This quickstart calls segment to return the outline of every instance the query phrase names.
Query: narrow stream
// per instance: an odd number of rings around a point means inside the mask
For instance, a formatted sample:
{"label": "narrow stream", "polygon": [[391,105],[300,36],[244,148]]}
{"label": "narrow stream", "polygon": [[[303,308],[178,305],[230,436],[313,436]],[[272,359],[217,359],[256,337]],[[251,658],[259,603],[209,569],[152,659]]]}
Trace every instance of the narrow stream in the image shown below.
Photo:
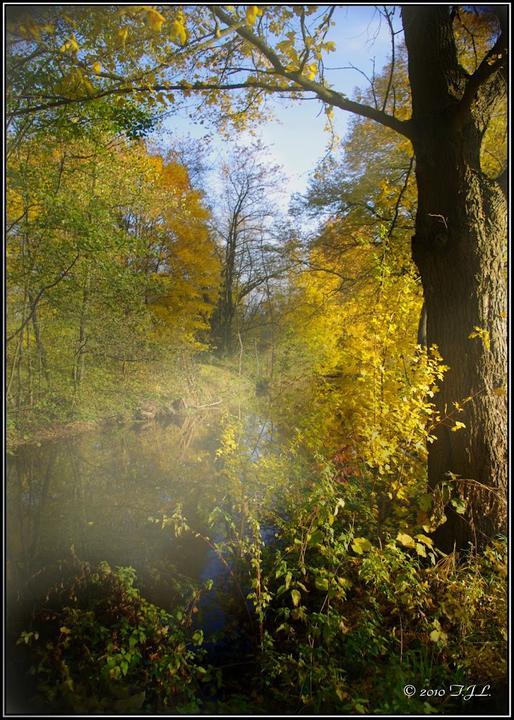
{"label": "narrow stream", "polygon": [[[170,611],[177,599],[177,579],[184,578],[195,582],[213,579],[214,589],[202,597],[197,624],[204,630],[207,650],[223,653],[223,647],[216,644],[222,631],[226,635],[237,618],[231,618],[226,601],[234,591],[226,568],[207,544],[188,533],[178,537],[155,521],[181,504],[185,516],[200,524],[218,500],[216,451],[220,443],[221,424],[219,412],[206,412],[201,416],[177,418],[174,422],[127,426],[112,426],[71,438],[23,447],[8,458],[6,488],[7,509],[6,548],[7,654],[29,621],[30,615],[52,583],[63,577],[63,568],[72,570],[78,559],[95,564],[104,560],[112,566],[130,566],[136,569],[138,586],[148,600]],[[266,423],[251,415],[247,420],[253,439],[256,431],[260,443],[267,441]],[[10,682],[15,697],[19,671],[13,663]],[[258,453],[251,441],[248,452]]]}

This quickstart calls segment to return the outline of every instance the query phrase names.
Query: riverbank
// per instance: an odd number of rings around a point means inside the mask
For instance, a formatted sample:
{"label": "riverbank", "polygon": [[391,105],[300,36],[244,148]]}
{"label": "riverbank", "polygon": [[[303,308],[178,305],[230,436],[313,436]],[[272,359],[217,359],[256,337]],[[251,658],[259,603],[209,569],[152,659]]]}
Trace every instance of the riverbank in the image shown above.
{"label": "riverbank", "polygon": [[[73,402],[68,398],[62,397],[62,408],[49,413],[48,406],[35,407],[15,421],[15,413],[7,410],[7,424],[6,443],[7,451],[11,452],[24,445],[30,445],[72,436],[114,423],[122,425],[132,422],[142,422],[179,413],[186,414],[207,409],[233,411],[255,393],[255,385],[251,378],[239,373],[238,367],[227,362],[222,364],[215,361],[197,361],[185,369],[156,367],[144,375],[140,375],[114,387],[92,387],[89,392]],[[56,398],[54,406],[59,406]],[[59,415],[67,415],[66,420]]]}
{"label": "riverbank", "polygon": [[[229,366],[206,363],[193,368],[183,411],[176,422],[135,422],[107,427],[67,440],[22,448],[10,459],[7,485],[8,525],[6,576],[9,584],[9,702],[21,701],[16,710],[99,714],[129,706],[143,714],[361,714],[464,713],[470,706],[464,698],[444,696],[450,684],[489,689],[475,702],[486,714],[489,701],[503,711],[506,646],[506,542],[499,538],[481,555],[445,556],[437,552],[429,535],[390,520],[381,538],[372,511],[369,477],[364,470],[342,481],[325,457],[326,443],[309,448],[304,438],[276,429],[268,436],[259,383]],[[406,682],[421,690],[415,697],[403,694]],[[178,677],[177,693],[168,699],[166,691]],[[48,614],[49,591],[59,593]],[[436,695],[421,694],[429,687],[444,690]]]}

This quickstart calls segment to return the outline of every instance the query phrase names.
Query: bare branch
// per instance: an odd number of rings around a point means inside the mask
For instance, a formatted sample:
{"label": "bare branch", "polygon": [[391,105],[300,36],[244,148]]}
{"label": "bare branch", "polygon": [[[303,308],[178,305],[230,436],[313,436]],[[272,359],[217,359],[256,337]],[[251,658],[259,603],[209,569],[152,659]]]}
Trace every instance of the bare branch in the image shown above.
{"label": "bare branch", "polygon": [[385,112],[392,84],[394,74],[395,62],[395,34],[392,22],[392,13],[389,12],[388,8],[384,6],[383,10],[383,14],[389,27],[391,40],[391,60],[389,76],[382,107],[382,111]]}

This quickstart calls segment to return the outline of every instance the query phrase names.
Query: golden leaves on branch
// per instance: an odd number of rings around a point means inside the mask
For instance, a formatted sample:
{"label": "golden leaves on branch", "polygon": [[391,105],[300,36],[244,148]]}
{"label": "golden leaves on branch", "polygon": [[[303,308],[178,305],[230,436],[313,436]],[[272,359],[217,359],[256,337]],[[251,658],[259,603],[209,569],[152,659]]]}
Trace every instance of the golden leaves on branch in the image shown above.
{"label": "golden leaves on branch", "polygon": [[55,90],[68,98],[79,97],[84,94],[91,95],[95,93],[95,88],[91,82],[79,68],[73,68],[69,74],[64,77],[58,85],[56,85]]}
{"label": "golden leaves on branch", "polygon": [[166,21],[162,14],[158,12],[155,8],[148,6],[143,6],[142,9],[146,14],[145,23],[155,32],[161,32],[162,26]]}
{"label": "golden leaves on branch", "polygon": [[247,6],[246,15],[246,21],[249,25],[253,26],[258,16],[262,15],[262,10],[259,6],[253,5]]}
{"label": "golden leaves on branch", "polygon": [[117,34],[119,39],[120,39],[123,47],[125,46],[128,35],[129,32],[127,27],[125,27],[119,29]]}
{"label": "golden leaves on branch", "polygon": [[69,51],[71,54],[76,55],[79,49],[79,45],[74,34],[69,39],[68,38],[60,48],[60,52],[65,53]]}
{"label": "golden leaves on branch", "polygon": [[185,26],[185,21],[183,13],[179,11],[176,16],[171,25],[171,33],[170,33],[172,41],[178,44],[183,45],[187,42],[187,32]]}

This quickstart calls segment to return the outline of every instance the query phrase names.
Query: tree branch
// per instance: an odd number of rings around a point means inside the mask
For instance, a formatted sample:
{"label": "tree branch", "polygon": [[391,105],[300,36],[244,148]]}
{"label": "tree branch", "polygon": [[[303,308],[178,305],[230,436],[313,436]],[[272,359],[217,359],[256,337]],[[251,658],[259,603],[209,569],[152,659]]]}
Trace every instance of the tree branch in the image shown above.
{"label": "tree branch", "polygon": [[68,274],[79,258],[80,254],[77,255],[68,267],[63,270],[54,281],[39,290],[31,304],[31,309],[27,317],[22,322],[21,326],[14,332],[6,338],[6,342],[10,341],[20,333],[21,333],[36,311],[37,305],[44,293],[55,286]]}
{"label": "tree branch", "polygon": [[459,103],[458,112],[460,117],[470,110],[471,106],[477,98],[481,89],[494,74],[506,68],[507,54],[507,38],[506,33],[502,30],[494,45],[487,53],[478,67],[468,80],[464,93]]}
{"label": "tree branch", "polygon": [[[290,89],[295,91],[304,90],[313,92],[321,101],[344,110],[373,120],[407,137],[411,138],[411,123],[407,121],[401,121],[378,109],[350,100],[343,95],[326,87],[319,83],[304,76],[299,71],[287,71],[275,51],[247,27],[240,26],[235,30],[241,37],[253,45],[271,64],[278,75],[295,83],[298,87]],[[211,11],[229,27],[233,27],[237,24],[233,17],[219,6],[214,6]]]}

